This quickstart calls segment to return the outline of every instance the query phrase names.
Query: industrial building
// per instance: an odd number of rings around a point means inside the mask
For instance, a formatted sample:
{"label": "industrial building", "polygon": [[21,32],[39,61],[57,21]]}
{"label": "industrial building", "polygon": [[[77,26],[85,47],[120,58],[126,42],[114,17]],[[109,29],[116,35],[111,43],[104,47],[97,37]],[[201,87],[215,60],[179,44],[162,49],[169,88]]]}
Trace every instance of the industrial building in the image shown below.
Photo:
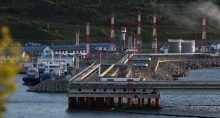
{"label": "industrial building", "polygon": [[[33,57],[37,57],[42,55],[44,56],[51,55],[51,51],[53,51],[54,55],[62,55],[60,56],[74,55],[78,49],[79,48],[79,51],[83,59],[84,58],[86,57],[86,45],[84,44],[80,44],[79,47],[75,46],[76,45],[50,45],[52,46],[44,45],[28,46],[26,46],[22,47],[23,54],[24,53],[25,53]],[[108,51],[110,44],[108,43],[91,43],[90,45],[91,53],[94,53],[98,51]]]}

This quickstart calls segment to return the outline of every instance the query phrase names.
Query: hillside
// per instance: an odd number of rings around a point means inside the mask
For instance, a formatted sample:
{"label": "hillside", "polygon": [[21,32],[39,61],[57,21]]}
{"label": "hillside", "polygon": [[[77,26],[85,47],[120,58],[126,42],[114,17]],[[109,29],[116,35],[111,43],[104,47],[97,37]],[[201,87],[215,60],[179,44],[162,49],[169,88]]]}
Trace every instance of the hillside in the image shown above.
{"label": "hillside", "polygon": [[[195,22],[199,23],[195,27],[189,27],[183,24],[187,22],[173,22],[172,17],[167,17],[167,12],[164,12],[164,10],[171,9],[169,16],[177,14],[181,14],[183,15],[188,14],[179,9],[183,9],[196,0],[183,0],[179,1],[173,0],[105,0],[0,0],[0,24],[7,24],[10,26],[12,34],[15,39],[20,41],[24,43],[31,41],[42,43],[51,44],[72,44],[75,38],[74,34],[76,30],[80,30],[81,34],[81,42],[85,42],[85,23],[90,21],[91,27],[91,42],[109,42],[110,28],[110,16],[113,11],[116,15],[116,38],[119,39],[120,35],[120,30],[122,26],[127,26],[127,19],[129,15],[133,21],[133,32],[136,33],[136,27],[137,12],[140,8],[142,12],[142,25],[143,29],[142,31],[143,41],[147,43],[151,42],[152,26],[152,15],[155,11],[158,15],[158,25],[157,23],[158,40],[161,42],[165,42],[169,38],[178,38],[193,39],[200,40],[201,36],[201,27],[199,24],[201,24],[201,18],[195,18]],[[220,34],[218,29],[210,25],[208,28],[213,30],[208,30],[207,39],[211,40],[218,39]],[[219,5],[218,1],[214,4]],[[179,8],[174,10],[170,8]]]}

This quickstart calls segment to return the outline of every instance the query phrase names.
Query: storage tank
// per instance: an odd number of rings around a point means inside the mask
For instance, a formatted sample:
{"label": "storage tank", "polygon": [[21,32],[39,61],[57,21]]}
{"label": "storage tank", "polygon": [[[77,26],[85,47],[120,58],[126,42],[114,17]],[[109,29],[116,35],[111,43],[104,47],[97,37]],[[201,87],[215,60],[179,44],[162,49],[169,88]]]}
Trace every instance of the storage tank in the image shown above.
{"label": "storage tank", "polygon": [[168,39],[169,49],[169,51],[167,52],[172,53],[181,53],[181,44],[182,40],[180,39]]}
{"label": "storage tank", "polygon": [[181,47],[182,47],[181,52],[184,53],[194,53],[195,51],[195,40],[184,40],[183,42],[182,40]]}

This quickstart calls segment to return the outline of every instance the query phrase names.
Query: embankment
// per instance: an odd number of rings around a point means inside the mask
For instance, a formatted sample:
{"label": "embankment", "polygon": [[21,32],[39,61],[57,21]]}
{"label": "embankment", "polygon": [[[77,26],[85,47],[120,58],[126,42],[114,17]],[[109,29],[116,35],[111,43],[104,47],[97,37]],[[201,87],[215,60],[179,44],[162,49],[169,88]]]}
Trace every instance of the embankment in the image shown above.
{"label": "embankment", "polygon": [[34,86],[30,87],[27,91],[32,92],[66,92],[67,90],[68,81],[66,80],[46,80]]}

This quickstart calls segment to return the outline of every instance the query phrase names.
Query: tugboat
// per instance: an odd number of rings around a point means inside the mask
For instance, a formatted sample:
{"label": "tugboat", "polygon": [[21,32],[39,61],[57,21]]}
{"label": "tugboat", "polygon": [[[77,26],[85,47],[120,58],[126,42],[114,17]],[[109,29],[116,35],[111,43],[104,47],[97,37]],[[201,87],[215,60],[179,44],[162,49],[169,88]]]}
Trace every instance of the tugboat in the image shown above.
{"label": "tugboat", "polygon": [[49,79],[51,79],[52,75],[46,68],[45,69],[41,68],[39,68],[41,69],[32,67],[27,70],[27,74],[23,77],[24,84],[31,85],[35,85],[41,82],[42,81]]}
{"label": "tugboat", "polygon": [[37,68],[32,67],[28,69],[26,74],[23,78],[24,84],[30,85],[34,85],[40,82],[40,77],[39,73],[38,68]]}

